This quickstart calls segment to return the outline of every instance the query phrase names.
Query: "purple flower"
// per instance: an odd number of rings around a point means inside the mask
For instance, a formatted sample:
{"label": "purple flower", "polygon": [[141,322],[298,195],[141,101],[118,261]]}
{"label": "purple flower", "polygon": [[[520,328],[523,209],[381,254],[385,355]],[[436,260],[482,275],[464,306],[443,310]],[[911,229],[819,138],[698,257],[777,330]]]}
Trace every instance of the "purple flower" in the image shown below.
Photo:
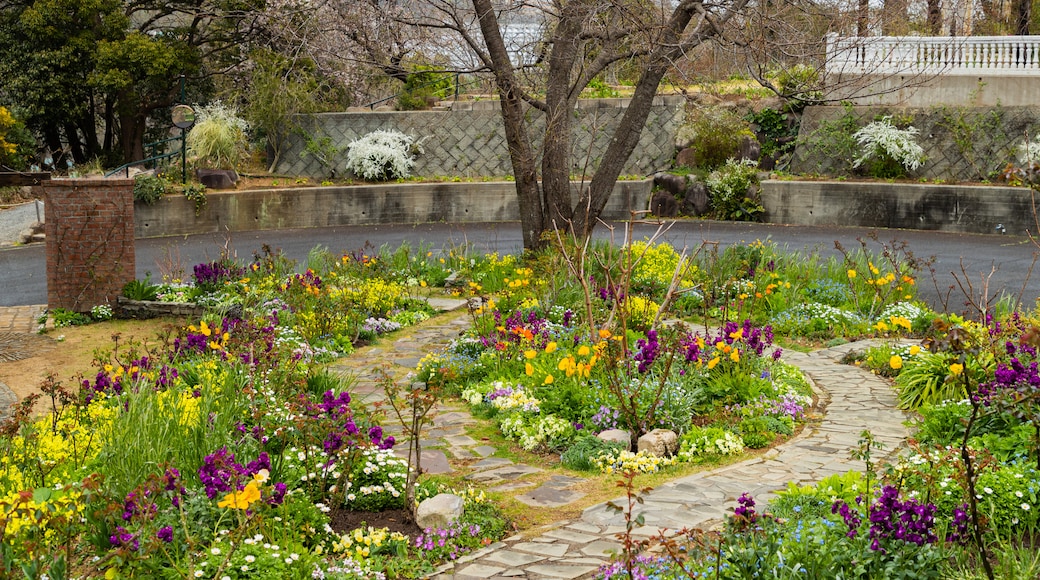
{"label": "purple flower", "polygon": [[110,535],[109,539],[112,546],[117,548],[124,547],[132,551],[137,551],[139,548],[139,543],[135,535],[129,532],[121,526],[118,526],[115,534]]}
{"label": "purple flower", "polygon": [[170,526],[164,526],[156,533],[156,537],[160,540],[166,543],[171,543],[173,540],[173,528]]}

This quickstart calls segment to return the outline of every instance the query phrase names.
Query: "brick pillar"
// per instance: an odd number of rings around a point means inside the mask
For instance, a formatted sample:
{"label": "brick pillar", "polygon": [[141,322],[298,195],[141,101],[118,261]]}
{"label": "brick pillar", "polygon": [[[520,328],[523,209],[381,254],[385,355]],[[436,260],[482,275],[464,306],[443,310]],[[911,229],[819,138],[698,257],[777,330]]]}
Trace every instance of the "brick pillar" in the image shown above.
{"label": "brick pillar", "polygon": [[133,179],[68,179],[43,182],[40,186],[44,193],[48,302],[49,308],[63,308],[79,312],[87,312],[94,306],[104,304],[115,305],[124,285],[135,278],[134,216],[133,209]]}

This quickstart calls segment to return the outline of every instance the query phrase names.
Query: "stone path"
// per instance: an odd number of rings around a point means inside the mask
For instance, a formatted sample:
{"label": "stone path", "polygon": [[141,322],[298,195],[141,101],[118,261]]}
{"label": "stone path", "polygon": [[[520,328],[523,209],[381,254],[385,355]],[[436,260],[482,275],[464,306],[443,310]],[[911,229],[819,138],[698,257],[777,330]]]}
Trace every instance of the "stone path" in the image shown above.
{"label": "stone path", "polygon": [[[37,319],[46,309],[46,305],[31,305],[33,306],[0,307],[0,362],[20,360],[34,356],[42,350],[54,347],[54,341],[35,334],[38,327]],[[11,416],[12,406],[18,402],[18,398],[8,386],[0,382],[0,422]]]}
{"label": "stone path", "polygon": [[[644,515],[646,526],[637,529],[635,534],[644,537],[686,527],[708,529],[719,526],[736,505],[737,498],[746,491],[762,504],[792,481],[804,485],[835,473],[863,469],[863,462],[850,460],[849,452],[857,447],[861,432],[868,428],[885,447],[874,456],[881,461],[895,454],[908,434],[903,423],[907,417],[896,409],[895,394],[888,383],[870,372],[838,362],[844,354],[865,344],[851,344],[808,354],[788,352],[784,359],[800,367],[813,381],[825,414],[821,420],[807,426],[799,436],[769,452],[764,456],[669,482],[652,491],[634,513]],[[590,577],[620,546],[616,534],[624,530],[624,516],[607,509],[605,503],[586,508],[580,519],[559,522],[523,536],[518,535],[461,558],[434,577],[440,580],[465,580],[481,578],[570,579]],[[623,504],[622,497],[613,501]]]}

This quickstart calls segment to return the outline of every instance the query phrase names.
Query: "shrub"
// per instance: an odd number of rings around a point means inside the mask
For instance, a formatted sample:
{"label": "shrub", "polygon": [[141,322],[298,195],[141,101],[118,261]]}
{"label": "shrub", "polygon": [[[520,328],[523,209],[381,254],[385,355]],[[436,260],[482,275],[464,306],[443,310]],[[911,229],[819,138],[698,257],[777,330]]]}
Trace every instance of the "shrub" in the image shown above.
{"label": "shrub", "polygon": [[401,179],[409,177],[414,164],[413,154],[423,152],[420,144],[410,136],[392,130],[390,131],[376,131],[349,143],[347,155],[347,169],[356,175],[369,180],[378,180]]}
{"label": "shrub", "polygon": [[17,119],[5,108],[0,105],[0,163],[15,170],[22,170],[28,167],[32,154],[35,142],[31,134],[22,122]]}
{"label": "shrub", "polygon": [[162,177],[157,175],[143,174],[135,176],[133,194],[135,201],[140,201],[148,205],[152,205],[160,200],[166,192],[167,184],[166,180]]}
{"label": "shrub", "polygon": [[133,300],[155,301],[157,297],[159,286],[151,283],[149,279],[143,280],[137,280],[135,279],[125,284],[122,290],[123,297]]}
{"label": "shrub", "polygon": [[605,441],[593,436],[586,436],[578,439],[565,451],[561,455],[561,462],[564,467],[580,471],[595,471],[599,468],[594,464],[593,459],[609,451],[619,450],[628,448],[622,443]]}
{"label": "shrub", "polygon": [[687,461],[693,461],[740,454],[744,449],[744,442],[740,435],[719,427],[704,427],[694,426],[680,439],[680,446],[679,457]]}
{"label": "shrub", "polygon": [[701,109],[687,109],[688,121],[679,129],[677,137],[679,141],[690,143],[700,167],[711,170],[721,166],[728,160],[736,156],[741,142],[745,138],[755,138],[747,121],[735,113],[725,109],[709,107]]}
{"label": "shrub", "polygon": [[189,184],[184,186],[183,191],[184,196],[189,200],[193,202],[195,210],[195,215],[198,216],[207,203],[207,199],[205,193],[206,189],[205,185],[199,184]]}
{"label": "shrub", "polygon": [[205,167],[233,169],[245,155],[247,143],[246,131],[248,127],[247,121],[239,117],[234,108],[217,101],[210,105],[199,108],[196,113],[197,122],[186,137],[186,145],[194,161]]}
{"label": "shrub", "polygon": [[821,85],[819,71],[812,66],[799,64],[783,70],[778,73],[776,79],[779,91],[785,97],[794,101],[795,108],[799,108],[818,102],[822,97],[822,93],[819,89]]}
{"label": "shrub", "polygon": [[912,126],[902,130],[892,125],[892,116],[886,116],[881,119],[870,123],[852,135],[859,144],[862,154],[853,164],[856,169],[867,162],[867,172],[874,177],[885,178],[902,176],[907,171],[913,171],[919,168],[924,159],[924,152],[922,147],[916,143],[915,138],[920,132]]}
{"label": "shrub", "polygon": [[753,221],[765,210],[757,200],[753,188],[758,186],[757,168],[755,162],[749,160],[737,161],[730,159],[720,168],[712,172],[706,180],[706,184],[714,213],[716,218],[741,221]]}

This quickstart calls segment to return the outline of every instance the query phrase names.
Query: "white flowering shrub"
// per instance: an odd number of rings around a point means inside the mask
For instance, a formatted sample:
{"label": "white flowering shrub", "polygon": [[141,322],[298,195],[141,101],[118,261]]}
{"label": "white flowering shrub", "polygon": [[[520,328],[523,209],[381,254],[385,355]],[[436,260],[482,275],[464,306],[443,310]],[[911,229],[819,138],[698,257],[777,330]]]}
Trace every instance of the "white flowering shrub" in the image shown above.
{"label": "white flowering shrub", "polygon": [[644,450],[637,453],[621,449],[612,449],[602,453],[592,460],[593,464],[603,473],[622,473],[626,472],[645,473],[654,473],[668,466],[674,465],[676,461],[675,457],[664,458],[656,456]]}
{"label": "white flowering shrub", "polygon": [[693,426],[682,438],[678,457],[685,461],[694,461],[704,458],[735,455],[744,451],[744,443],[740,435],[718,427],[705,427]]}
{"label": "white flowering shrub", "polygon": [[912,126],[901,130],[893,125],[891,116],[886,116],[881,119],[870,123],[852,135],[860,146],[862,154],[852,165],[856,168],[861,167],[864,163],[868,164],[868,173],[876,177],[897,177],[903,175],[905,171],[916,171],[924,161],[924,150],[915,140],[920,131]]}
{"label": "white flowering shrub", "polygon": [[1025,141],[1019,145],[1017,158],[1020,165],[1024,167],[1029,166],[1036,163],[1040,163],[1040,134],[1032,141]]}
{"label": "white flowering shrub", "polygon": [[375,131],[349,143],[346,158],[347,169],[356,175],[365,179],[383,181],[393,179],[401,179],[409,177],[414,166],[413,154],[423,152],[420,143],[410,136],[396,131]]}
{"label": "white flowering shrub", "polygon": [[708,190],[712,208],[716,218],[728,220],[753,221],[765,210],[756,198],[754,188],[758,186],[757,163],[750,160],[738,161],[730,158],[723,166],[709,174],[705,183]]}

